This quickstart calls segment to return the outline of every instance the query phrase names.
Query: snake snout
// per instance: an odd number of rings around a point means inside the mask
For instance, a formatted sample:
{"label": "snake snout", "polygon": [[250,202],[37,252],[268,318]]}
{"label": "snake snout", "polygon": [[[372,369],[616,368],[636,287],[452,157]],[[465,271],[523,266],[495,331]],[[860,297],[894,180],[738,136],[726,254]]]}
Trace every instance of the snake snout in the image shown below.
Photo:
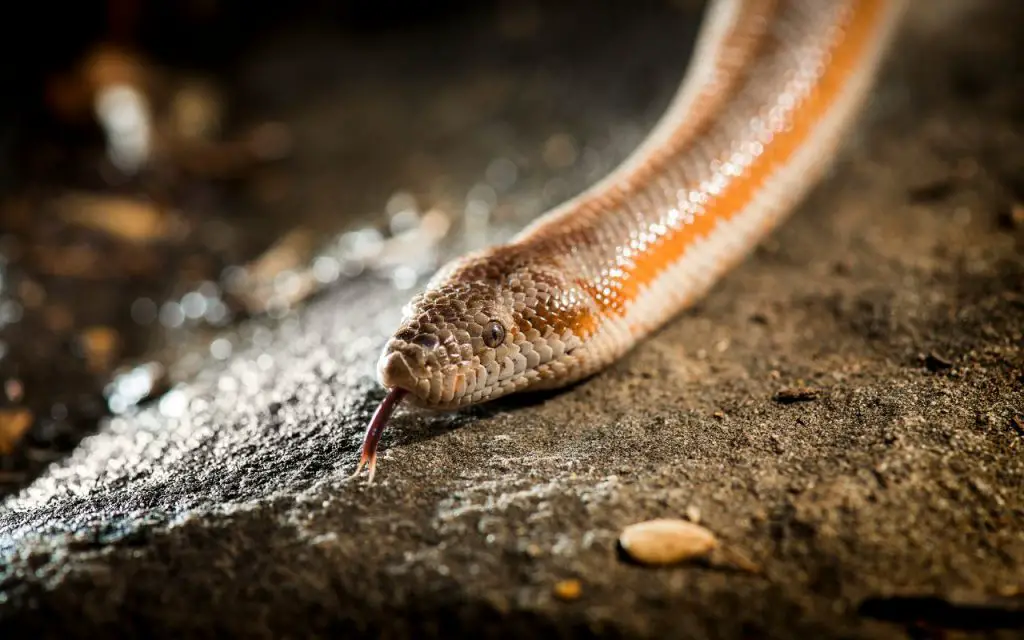
{"label": "snake snout", "polygon": [[392,352],[384,355],[378,363],[378,376],[382,385],[388,388],[399,388],[409,390],[415,389],[417,380],[407,360],[402,353]]}

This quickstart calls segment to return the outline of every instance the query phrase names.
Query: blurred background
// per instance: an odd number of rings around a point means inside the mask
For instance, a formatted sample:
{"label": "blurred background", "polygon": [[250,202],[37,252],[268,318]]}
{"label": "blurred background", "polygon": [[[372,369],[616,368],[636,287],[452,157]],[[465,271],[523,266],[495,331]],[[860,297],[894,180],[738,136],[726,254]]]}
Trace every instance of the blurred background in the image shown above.
{"label": "blurred background", "polygon": [[410,290],[451,255],[508,237],[529,220],[607,173],[636,145],[663,110],[683,73],[704,3],[695,1],[592,2],[340,0],[261,4],[219,0],[110,2],[22,3],[2,42],[0,122],[0,494],[14,492],[113,414],[129,414],[213,359],[228,359],[234,349],[270,339],[267,324],[239,324],[251,316],[288,323],[301,303],[356,278],[373,277]]}

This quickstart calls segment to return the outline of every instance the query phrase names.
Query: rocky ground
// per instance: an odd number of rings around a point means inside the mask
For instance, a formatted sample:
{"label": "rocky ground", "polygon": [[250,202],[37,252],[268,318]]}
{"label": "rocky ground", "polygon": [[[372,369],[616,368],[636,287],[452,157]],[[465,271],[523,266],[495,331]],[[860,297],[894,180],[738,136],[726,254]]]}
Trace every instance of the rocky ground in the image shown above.
{"label": "rocky ground", "polygon": [[[956,631],[1017,638],[1024,628],[1024,54],[1019,38],[1024,15],[1015,0],[956,3],[916,3],[873,97],[833,172],[786,225],[703,301],[603,374],[561,393],[514,399],[452,415],[399,414],[388,436],[375,485],[349,480],[365,424],[382,395],[372,376],[373,360],[409,294],[369,275],[333,288],[268,330],[267,339],[216,362],[138,414],[118,418],[0,507],[0,636],[237,635],[284,638],[310,635],[451,637],[459,629],[487,636],[714,637],[907,637]],[[648,569],[625,562],[616,549],[617,534],[627,524],[664,515],[699,519],[740,562]],[[558,582],[579,580],[576,597],[556,598]],[[354,189],[362,177],[337,178]]]}

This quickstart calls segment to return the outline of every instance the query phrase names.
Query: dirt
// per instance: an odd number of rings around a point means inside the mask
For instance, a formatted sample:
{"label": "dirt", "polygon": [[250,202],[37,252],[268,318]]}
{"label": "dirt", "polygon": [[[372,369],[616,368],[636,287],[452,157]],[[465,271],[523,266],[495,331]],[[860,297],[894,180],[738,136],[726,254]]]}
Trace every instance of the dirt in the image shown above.
{"label": "dirt", "polygon": [[[280,322],[240,326],[237,349],[138,414],[118,417],[4,505],[0,515],[0,634],[56,637],[229,634],[262,637],[322,635],[450,637],[459,631],[494,637],[939,637],[947,631],[1019,638],[1024,628],[1024,232],[1012,214],[1024,199],[1024,50],[1018,37],[1024,14],[1015,0],[956,3],[916,3],[868,106],[831,174],[785,225],[702,301],[599,376],[561,392],[510,399],[455,414],[399,413],[386,439],[375,485],[349,479],[365,424],[383,393],[373,380],[373,361],[409,293],[368,275],[338,284]],[[625,525],[661,517],[697,519],[746,564],[647,568],[624,561],[615,543]],[[544,180],[521,182],[512,201],[536,198]],[[566,172],[562,189],[585,185],[586,171]]]}

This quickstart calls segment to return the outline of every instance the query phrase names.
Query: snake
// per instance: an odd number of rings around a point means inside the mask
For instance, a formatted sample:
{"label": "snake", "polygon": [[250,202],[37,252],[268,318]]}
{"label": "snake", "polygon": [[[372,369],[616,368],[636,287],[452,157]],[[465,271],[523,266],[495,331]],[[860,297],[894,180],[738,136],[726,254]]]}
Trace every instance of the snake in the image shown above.
{"label": "snake", "polygon": [[516,393],[564,388],[599,373],[696,301],[778,227],[829,169],[846,134],[870,95],[908,0],[709,0],[680,85],[657,123],[634,151],[603,179],[532,221],[508,241],[471,252],[444,264],[404,306],[398,329],[387,339],[376,365],[376,377],[387,391],[366,429],[355,476],[368,466],[370,483],[375,475],[378,444],[394,410],[402,403],[439,411],[453,411]]}

